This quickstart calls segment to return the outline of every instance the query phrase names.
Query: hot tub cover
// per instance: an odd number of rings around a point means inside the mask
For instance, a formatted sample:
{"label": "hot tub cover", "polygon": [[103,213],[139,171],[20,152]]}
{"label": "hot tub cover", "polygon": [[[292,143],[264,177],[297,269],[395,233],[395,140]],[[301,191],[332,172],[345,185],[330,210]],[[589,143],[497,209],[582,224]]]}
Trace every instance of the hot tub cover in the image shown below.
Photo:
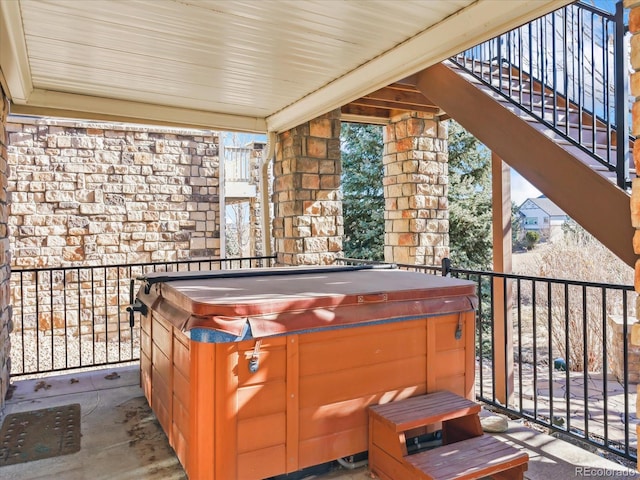
{"label": "hot tub cover", "polygon": [[155,273],[140,278],[144,283],[138,294],[138,299],[167,319],[177,327],[201,341],[227,341],[320,330],[394,321],[407,320],[473,310],[477,307],[475,282],[390,268],[374,268],[370,266],[352,267],[295,267],[199,272]]}

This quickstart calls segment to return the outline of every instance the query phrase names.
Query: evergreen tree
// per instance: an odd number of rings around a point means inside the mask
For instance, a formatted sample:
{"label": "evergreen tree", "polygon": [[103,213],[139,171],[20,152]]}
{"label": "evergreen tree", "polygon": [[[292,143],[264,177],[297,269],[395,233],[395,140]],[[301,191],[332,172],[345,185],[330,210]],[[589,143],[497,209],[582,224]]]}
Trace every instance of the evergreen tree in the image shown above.
{"label": "evergreen tree", "polygon": [[490,269],[492,260],[492,237],[491,156],[487,148],[454,121],[449,122],[449,191],[448,195],[450,224],[449,228],[451,260],[454,266],[475,269]]}
{"label": "evergreen tree", "polygon": [[383,150],[382,127],[374,125],[343,123],[341,133],[344,235],[343,250],[346,257],[363,259],[384,260],[384,206],[382,154]]}
{"label": "evergreen tree", "polygon": [[[449,232],[452,265],[462,268],[490,269],[492,260],[491,159],[488,149],[452,120],[449,126],[449,185],[448,194],[450,227]],[[345,234],[343,248],[346,257],[379,260],[384,260],[384,209],[382,151],[382,127],[371,125],[344,123],[342,127],[342,178],[344,229]]]}

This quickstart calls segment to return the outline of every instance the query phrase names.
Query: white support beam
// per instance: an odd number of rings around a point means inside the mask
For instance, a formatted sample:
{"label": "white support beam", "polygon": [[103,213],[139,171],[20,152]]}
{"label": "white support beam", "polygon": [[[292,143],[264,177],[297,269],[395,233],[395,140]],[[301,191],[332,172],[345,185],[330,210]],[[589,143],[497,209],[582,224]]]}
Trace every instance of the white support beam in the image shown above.
{"label": "white support beam", "polygon": [[42,90],[35,90],[32,94],[27,105],[13,104],[11,108],[11,114],[18,114],[63,117],[96,120],[187,127],[258,133],[266,133],[266,124],[263,119],[255,117],[249,117],[182,108],[136,102]]}
{"label": "white support beam", "polygon": [[13,103],[26,103],[33,89],[21,14],[19,1],[0,1],[0,68],[8,89],[6,93]]}

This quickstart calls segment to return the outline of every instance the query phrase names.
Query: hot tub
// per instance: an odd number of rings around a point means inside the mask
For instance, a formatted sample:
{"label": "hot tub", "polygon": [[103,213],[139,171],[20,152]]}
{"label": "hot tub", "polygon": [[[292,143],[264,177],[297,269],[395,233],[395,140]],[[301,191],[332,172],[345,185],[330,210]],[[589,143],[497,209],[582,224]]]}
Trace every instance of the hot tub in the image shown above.
{"label": "hot tub", "polygon": [[473,398],[474,372],[474,320],[477,301],[474,282],[394,269],[359,267],[318,267],[177,273],[147,275],[137,301],[142,304],[141,329],[141,381],[145,395],[190,478],[201,480],[257,480],[294,471],[368,450],[367,406],[444,389]]}

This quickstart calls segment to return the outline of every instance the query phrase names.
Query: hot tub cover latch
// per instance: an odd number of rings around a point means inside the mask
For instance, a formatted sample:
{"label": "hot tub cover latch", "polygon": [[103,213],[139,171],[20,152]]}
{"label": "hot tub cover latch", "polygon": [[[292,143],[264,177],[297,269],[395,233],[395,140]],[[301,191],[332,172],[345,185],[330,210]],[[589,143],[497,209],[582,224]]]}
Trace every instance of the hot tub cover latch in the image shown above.
{"label": "hot tub cover latch", "polygon": [[456,340],[460,340],[462,337],[462,320],[461,315],[459,318],[457,327],[455,333],[455,338]]}
{"label": "hot tub cover latch", "polygon": [[257,339],[255,344],[254,349],[249,361],[249,371],[252,373],[256,373],[259,368],[259,357],[260,353],[261,339]]}

